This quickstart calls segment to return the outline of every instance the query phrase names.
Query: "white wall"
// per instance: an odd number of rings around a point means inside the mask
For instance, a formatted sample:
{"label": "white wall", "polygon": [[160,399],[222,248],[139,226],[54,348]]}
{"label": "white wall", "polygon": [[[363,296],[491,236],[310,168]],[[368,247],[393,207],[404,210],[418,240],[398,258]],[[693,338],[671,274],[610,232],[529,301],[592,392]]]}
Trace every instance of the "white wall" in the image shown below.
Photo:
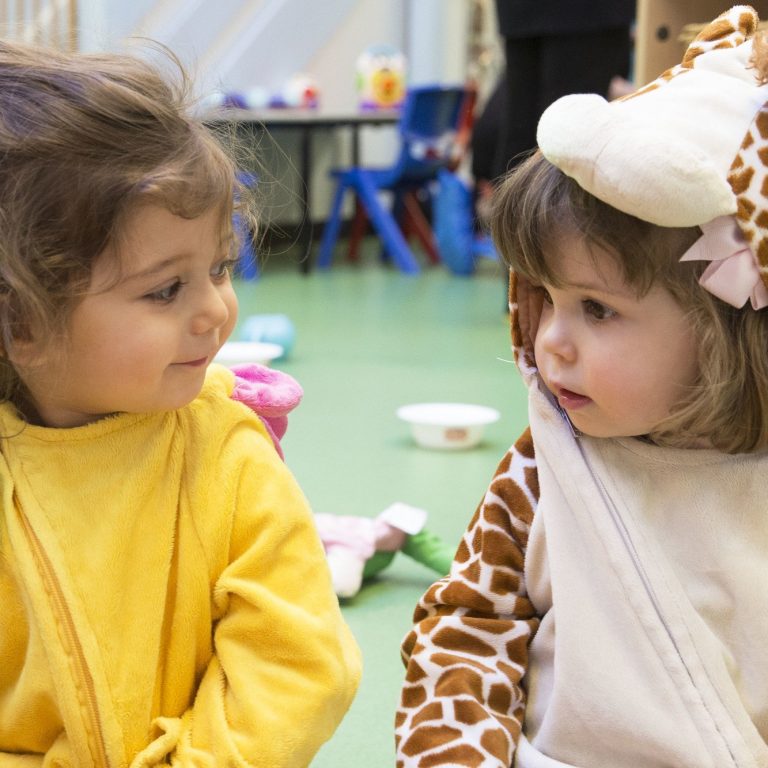
{"label": "white wall", "polygon": [[407,4],[406,49],[408,54],[411,83],[420,84],[439,82],[463,82],[467,75],[467,37],[469,29],[470,3],[465,0],[411,0]]}
{"label": "white wall", "polygon": [[467,69],[467,41],[470,0],[262,0],[130,0],[80,0],[81,44],[87,51],[120,47],[125,39],[139,34],[168,44],[197,75],[203,90],[221,87],[240,91],[257,85],[278,90],[294,73],[305,72],[316,79],[328,109],[353,109],[357,101],[354,86],[355,61],[360,53],[370,45],[387,43],[405,52],[409,61],[409,80],[415,83],[464,81]]}
{"label": "white wall", "polygon": [[[331,111],[355,110],[358,99],[355,84],[356,61],[361,52],[373,44],[389,44],[404,52],[408,59],[408,80],[413,83],[465,81],[467,70],[467,41],[470,0],[256,0],[80,0],[81,44],[87,50],[119,48],[128,37],[139,35],[158,40],[170,46],[194,74],[201,95],[214,90],[247,90],[258,86],[277,93],[293,74],[306,73],[317,82],[322,108]],[[318,134],[314,143],[316,165],[313,175],[314,218],[324,218],[331,189],[326,172],[335,165],[349,161],[346,138]],[[385,163],[393,159],[396,146],[395,128],[363,130],[362,161]],[[286,179],[285,190],[273,189],[280,216],[296,221],[295,174],[289,169],[277,168],[274,175]],[[298,145],[289,132],[275,135],[286,154],[297,163]]]}

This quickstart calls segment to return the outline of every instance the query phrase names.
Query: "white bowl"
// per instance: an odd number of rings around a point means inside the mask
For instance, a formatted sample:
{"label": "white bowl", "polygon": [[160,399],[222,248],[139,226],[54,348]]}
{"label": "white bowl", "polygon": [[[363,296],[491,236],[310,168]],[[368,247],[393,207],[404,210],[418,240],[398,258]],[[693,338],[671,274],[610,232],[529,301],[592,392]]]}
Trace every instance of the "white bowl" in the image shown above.
{"label": "white bowl", "polygon": [[227,341],[221,348],[214,359],[218,363],[228,365],[242,363],[255,363],[266,365],[283,354],[283,347],[278,344],[263,342]]}
{"label": "white bowl", "polygon": [[474,447],[481,441],[486,425],[497,421],[500,417],[499,411],[482,405],[455,403],[422,403],[403,406],[397,410],[397,417],[411,425],[412,434],[417,444],[423,447],[448,450]]}

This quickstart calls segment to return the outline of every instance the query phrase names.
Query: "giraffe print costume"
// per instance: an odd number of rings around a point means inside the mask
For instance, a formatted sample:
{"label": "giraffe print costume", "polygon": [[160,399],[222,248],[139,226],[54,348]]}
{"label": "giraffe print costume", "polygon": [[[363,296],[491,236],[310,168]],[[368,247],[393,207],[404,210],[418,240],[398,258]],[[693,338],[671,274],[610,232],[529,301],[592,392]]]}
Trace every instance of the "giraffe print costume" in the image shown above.
{"label": "giraffe print costume", "polygon": [[[768,766],[768,660],[752,664],[750,649],[763,646],[768,620],[750,617],[768,615],[768,602],[753,587],[768,556],[768,544],[751,545],[755,538],[768,542],[768,523],[762,521],[768,460],[764,455],[721,460],[708,451],[676,451],[625,440],[575,439],[538,384],[532,344],[537,318],[531,297],[513,276],[511,306],[514,357],[529,386],[531,426],[504,457],[460,544],[450,574],[433,585],[420,600],[401,652],[407,669],[395,729],[398,768],[466,767],[471,768],[623,768]],[[725,215],[736,215],[766,277],[768,250],[760,245],[766,224],[762,196],[768,130],[762,106],[768,93],[750,97],[735,140],[715,157],[680,181],[670,195],[643,172],[618,193],[619,209],[664,226],[687,226]],[[616,147],[594,146],[573,122],[575,112],[605,129],[605,114],[589,96],[567,97],[569,131],[561,138],[551,123],[544,126],[543,154],[596,195],[618,183],[612,168],[595,171],[595,158],[626,161]],[[752,54],[742,49],[757,27],[753,10],[740,5],[703,30],[680,64],[621,104],[636,104],[689,78],[708,52],[736,49],[745,66]],[[729,612],[723,594],[744,594],[748,621],[738,629],[705,612],[703,594]],[[702,488],[715,506],[682,511],[671,499],[691,499]],[[750,510],[749,524],[734,532],[731,518],[717,509]],[[694,558],[679,565],[669,552],[695,552]],[[641,148],[636,153],[643,163],[654,165]],[[728,542],[727,555],[712,546],[716,543]],[[699,530],[702,514],[712,529]],[[739,677],[750,667],[750,685]],[[658,529],[658,518],[665,518],[668,528]],[[744,556],[745,568],[731,565]]]}
{"label": "giraffe print costume", "polygon": [[505,456],[460,545],[450,575],[433,585],[420,601],[414,616],[417,626],[404,641],[402,651],[409,665],[400,708],[396,717],[399,766],[459,765],[464,766],[510,766],[513,751],[522,727],[524,711],[524,695],[519,683],[526,669],[527,645],[539,623],[526,592],[522,568],[529,531],[538,496],[536,468],[531,437],[528,431]]}

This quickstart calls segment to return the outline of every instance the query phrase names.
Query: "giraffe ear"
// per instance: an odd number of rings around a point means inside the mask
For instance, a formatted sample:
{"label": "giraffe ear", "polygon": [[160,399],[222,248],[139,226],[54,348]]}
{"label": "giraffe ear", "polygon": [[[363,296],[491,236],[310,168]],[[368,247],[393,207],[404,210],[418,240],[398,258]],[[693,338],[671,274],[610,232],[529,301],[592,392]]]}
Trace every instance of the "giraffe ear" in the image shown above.
{"label": "giraffe ear", "polygon": [[733,7],[719,16],[703,28],[689,45],[680,64],[685,68],[694,66],[694,60],[703,53],[718,48],[729,48],[739,46],[755,34],[759,20],[756,11],[750,6],[743,5]]}

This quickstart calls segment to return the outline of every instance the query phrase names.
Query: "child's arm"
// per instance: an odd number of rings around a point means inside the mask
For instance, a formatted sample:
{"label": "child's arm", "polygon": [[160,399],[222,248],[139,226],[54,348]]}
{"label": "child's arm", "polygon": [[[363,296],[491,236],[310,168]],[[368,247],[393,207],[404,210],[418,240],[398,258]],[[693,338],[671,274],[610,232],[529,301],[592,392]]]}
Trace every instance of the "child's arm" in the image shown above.
{"label": "child's arm", "polygon": [[402,654],[408,669],[396,718],[397,768],[422,765],[478,765],[509,768],[524,716],[524,693],[519,684],[527,666],[527,646],[539,623],[526,593],[523,571],[526,543],[538,499],[538,484],[531,436],[528,430],[505,456],[460,545],[449,575],[434,584],[423,596],[414,614],[415,627],[403,641]]}
{"label": "child's arm", "polygon": [[[170,764],[174,766],[247,766],[251,768],[306,768],[320,745],[330,737],[353,699],[360,675],[360,653],[340,613],[317,532],[305,499],[286,467],[270,447],[263,450],[260,459],[246,458],[233,484],[236,508],[229,537],[228,562],[214,584],[213,655],[202,677],[193,706],[180,717],[159,717],[155,722],[154,741],[132,762],[132,768]],[[222,477],[221,492],[226,495],[227,479]]]}

